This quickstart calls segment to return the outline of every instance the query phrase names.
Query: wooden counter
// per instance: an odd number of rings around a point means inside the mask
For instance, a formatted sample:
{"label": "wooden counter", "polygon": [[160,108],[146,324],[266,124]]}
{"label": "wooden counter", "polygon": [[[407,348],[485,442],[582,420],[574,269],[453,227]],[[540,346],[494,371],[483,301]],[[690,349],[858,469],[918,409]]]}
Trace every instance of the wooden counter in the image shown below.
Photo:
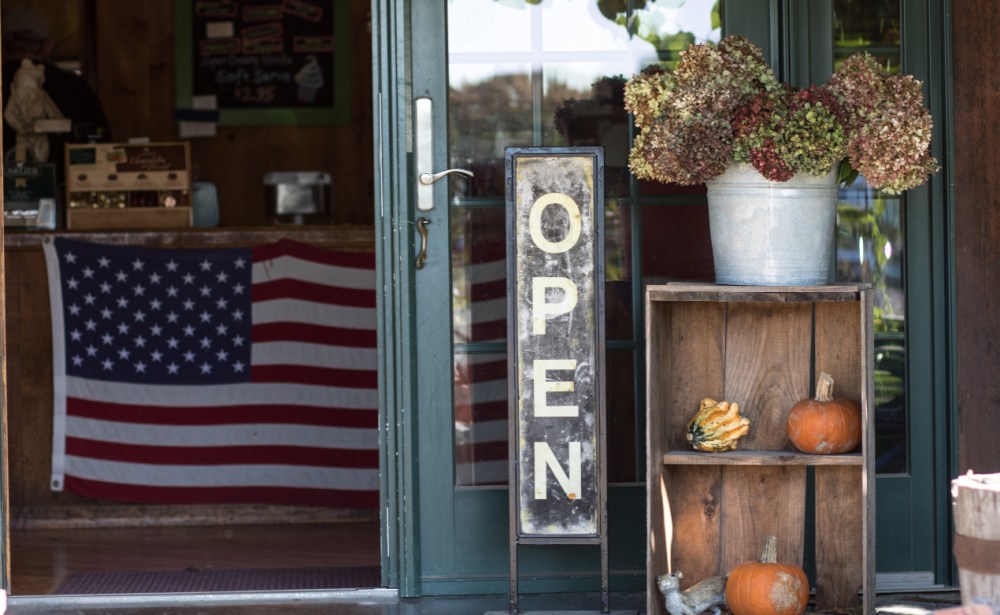
{"label": "wooden counter", "polygon": [[191,229],[163,232],[5,232],[4,237],[6,299],[6,322],[7,392],[6,415],[8,434],[9,503],[15,525],[24,525],[43,518],[66,518],[68,510],[75,510],[72,516],[99,517],[105,509],[119,515],[122,504],[96,501],[66,492],[52,492],[49,488],[52,442],[52,341],[46,269],[42,248],[43,238],[57,236],[104,243],[170,247],[249,246],[270,243],[286,238],[317,246],[348,251],[374,251],[374,231],[372,227],[352,226],[317,227],[275,226],[262,228],[230,229]]}

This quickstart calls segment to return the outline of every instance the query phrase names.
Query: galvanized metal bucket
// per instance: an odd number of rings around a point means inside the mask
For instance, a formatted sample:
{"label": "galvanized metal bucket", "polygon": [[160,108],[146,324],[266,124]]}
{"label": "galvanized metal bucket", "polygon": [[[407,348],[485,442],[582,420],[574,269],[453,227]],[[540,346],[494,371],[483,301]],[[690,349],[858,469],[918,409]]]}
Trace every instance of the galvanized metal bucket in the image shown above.
{"label": "galvanized metal bucket", "polygon": [[819,177],[799,173],[786,182],[769,181],[749,164],[733,165],[717,178],[707,182],[710,228],[717,284],[784,286],[819,285],[828,283],[834,246],[838,192],[836,166],[827,176]]}

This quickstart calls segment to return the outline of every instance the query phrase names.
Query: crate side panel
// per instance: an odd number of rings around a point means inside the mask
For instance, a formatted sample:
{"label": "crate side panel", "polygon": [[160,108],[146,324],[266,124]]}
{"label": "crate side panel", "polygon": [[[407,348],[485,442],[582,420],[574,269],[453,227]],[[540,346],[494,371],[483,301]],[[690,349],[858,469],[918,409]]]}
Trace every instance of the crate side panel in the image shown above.
{"label": "crate side panel", "polygon": [[789,410],[795,403],[809,396],[810,384],[812,303],[734,303],[729,306],[727,323],[724,396],[727,401],[740,403],[741,414],[751,419],[750,432],[740,440],[739,448],[749,450],[794,450],[787,437],[786,424]]}
{"label": "crate side panel", "polygon": [[864,570],[859,561],[863,552],[862,518],[863,514],[863,496],[861,486],[861,467],[817,466],[815,470],[816,532],[816,600],[817,610],[849,608],[860,605],[861,599],[859,592],[863,588]]}
{"label": "crate side panel", "polygon": [[704,578],[724,574],[720,567],[722,496],[722,468],[718,466],[690,466],[686,467],[667,467],[665,474],[668,484],[672,538],[670,555],[671,571],[682,571],[681,590],[686,589]]}

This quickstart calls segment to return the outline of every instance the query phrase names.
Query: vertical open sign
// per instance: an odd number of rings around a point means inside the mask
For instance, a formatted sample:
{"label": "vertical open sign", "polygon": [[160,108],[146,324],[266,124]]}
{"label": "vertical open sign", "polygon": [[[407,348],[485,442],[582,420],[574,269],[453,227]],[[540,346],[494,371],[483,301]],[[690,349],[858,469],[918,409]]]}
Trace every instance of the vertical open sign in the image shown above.
{"label": "vertical open sign", "polygon": [[510,148],[506,150],[508,266],[508,329],[510,401],[511,515],[512,543],[602,543],[606,532],[606,496],[604,424],[604,351],[603,148],[575,147],[571,148]]}

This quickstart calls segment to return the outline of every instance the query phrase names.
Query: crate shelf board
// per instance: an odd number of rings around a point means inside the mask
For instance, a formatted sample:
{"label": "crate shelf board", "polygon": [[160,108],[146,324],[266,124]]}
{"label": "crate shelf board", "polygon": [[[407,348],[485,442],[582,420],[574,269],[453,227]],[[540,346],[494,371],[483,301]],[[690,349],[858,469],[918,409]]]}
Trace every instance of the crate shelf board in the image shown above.
{"label": "crate shelf board", "polygon": [[787,451],[764,451],[760,450],[744,451],[737,450],[715,453],[692,451],[669,451],[663,455],[663,465],[755,465],[836,466],[861,466],[865,461],[860,453],[829,455],[818,455]]}
{"label": "crate shelf board", "polygon": [[782,286],[778,287],[756,286],[734,286],[688,283],[669,283],[662,285],[651,285],[647,287],[648,298],[652,301],[769,302],[857,302],[861,291],[870,288],[870,284],[834,285],[800,287]]}
{"label": "crate shelf board", "polygon": [[[821,610],[855,607],[861,589],[863,613],[874,613],[874,450],[873,407],[871,286],[867,284],[802,287],[750,287],[675,283],[646,287],[647,390],[648,612],[653,615],[665,614],[655,578],[666,571],[683,571],[682,588],[708,576],[728,573],[737,563],[758,558],[766,533],[779,536],[779,560],[802,564],[805,554],[806,525],[815,524],[816,606]],[[853,398],[862,405],[862,452],[835,456],[804,455],[795,450],[784,429],[789,409],[798,401],[810,397],[817,373],[829,372],[835,380],[835,395]],[[741,413],[751,420],[751,431],[740,440],[738,451],[707,454],[690,449],[685,430],[703,397],[740,403]],[[810,484],[817,504],[814,518],[806,519],[805,502]]]}

